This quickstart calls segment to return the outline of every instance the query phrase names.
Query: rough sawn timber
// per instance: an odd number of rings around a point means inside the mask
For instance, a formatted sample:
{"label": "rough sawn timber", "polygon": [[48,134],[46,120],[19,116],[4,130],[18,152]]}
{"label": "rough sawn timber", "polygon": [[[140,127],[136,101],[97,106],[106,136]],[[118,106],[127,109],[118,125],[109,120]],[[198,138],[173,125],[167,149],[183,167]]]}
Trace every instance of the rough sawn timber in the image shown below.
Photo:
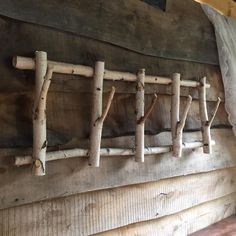
{"label": "rough sawn timber", "polygon": [[138,232],[138,234],[144,236],[150,236],[148,235],[157,236],[163,235],[168,236],[186,236],[210,225],[236,213],[235,209],[236,207],[236,193],[233,193],[218,199],[213,200],[197,206],[178,213],[155,220],[147,221],[129,225],[128,226],[113,230],[98,234],[95,235],[100,236],[136,236]]}
{"label": "rough sawn timber", "polygon": [[[47,164],[48,174],[42,178],[32,177],[29,166],[18,167],[13,167],[11,163],[7,166],[6,161],[10,157],[1,158],[2,163],[0,177],[0,208],[4,208],[57,197],[66,196],[78,193],[121,186],[148,182],[171,177],[209,171],[224,168],[236,166],[236,158],[235,160],[236,150],[235,140],[231,130],[224,129],[212,130],[212,136],[216,142],[212,155],[203,154],[201,149],[193,150],[189,150],[183,153],[183,157],[179,159],[174,158],[171,153],[160,155],[149,155],[144,164],[135,163],[133,156],[121,157],[101,158],[101,168],[96,168],[88,167],[86,158],[73,158],[69,160],[58,161],[52,162]],[[189,133],[185,133],[184,140],[192,141],[189,139],[197,140],[202,137],[199,131],[196,135]],[[167,136],[165,132],[159,139],[163,141]],[[118,140],[113,140],[114,142],[118,147],[119,143]],[[126,144],[127,139],[124,140]]]}
{"label": "rough sawn timber", "polygon": [[[214,101],[218,96],[224,98],[223,88],[219,66],[209,65],[185,61],[180,61],[141,55],[110,44],[74,35],[35,25],[0,17],[0,38],[7,42],[1,50],[0,61],[1,80],[0,89],[1,92],[16,92],[21,93],[33,90],[33,72],[21,71],[12,69],[11,58],[15,55],[20,55],[29,57],[33,57],[33,51],[42,49],[48,53],[48,57],[55,61],[93,66],[96,61],[102,59],[106,61],[106,67],[111,70],[122,71],[126,71],[132,73],[136,73],[139,68],[146,68],[146,73],[152,75],[158,75],[167,77],[176,72],[180,73],[183,80],[197,80],[202,77],[206,76],[208,81],[211,86],[207,94],[208,101]],[[59,92],[74,92],[79,93],[90,92],[91,80],[77,80],[72,76],[55,74],[52,83],[50,87],[50,91]],[[127,82],[110,82],[104,84],[104,92],[109,91],[112,85],[116,87],[116,93],[135,93],[135,87],[131,86],[127,86]],[[155,86],[146,84],[145,93],[154,94],[158,88],[158,94],[170,94],[170,88],[167,86]],[[193,98],[197,98],[197,94],[196,89],[184,88],[181,92],[182,97],[190,94]],[[17,36],[17,45],[13,39]]]}
{"label": "rough sawn timber", "polygon": [[[44,26],[98,40],[131,50],[146,55],[174,59],[194,61],[210,64],[218,64],[218,58],[214,33],[212,26],[199,5],[191,0],[186,0],[184,4],[179,3],[180,6],[188,5],[178,10],[178,14],[175,13],[169,14],[168,11],[175,10],[167,8],[167,12],[163,12],[141,1],[131,0],[127,1],[123,0],[111,1],[104,0],[100,1],[75,0],[62,2],[58,0],[50,1],[43,1],[37,0],[32,4],[27,0],[9,0],[6,2],[0,2],[0,15],[27,22]],[[187,11],[188,17],[181,17]],[[196,21],[195,15],[201,15]],[[197,34],[196,31],[201,33]]]}
{"label": "rough sawn timber", "polygon": [[[176,214],[183,215],[185,220],[189,223],[197,217],[195,209],[191,211],[195,214],[187,220],[186,213],[182,213],[182,211],[206,202],[214,200],[223,197],[225,201],[220,208],[216,210],[216,217],[219,217],[219,212],[223,213],[221,218],[231,213],[236,200],[234,194],[229,198],[224,196],[235,192],[236,188],[236,181],[235,168],[230,168],[201,174],[172,178],[154,182],[104,190],[79,194],[69,197],[65,197],[58,199],[47,200],[43,202],[31,204],[3,210],[0,211],[0,234],[8,236],[8,232],[19,233],[24,236],[41,234],[44,235],[78,235],[83,236],[105,231],[128,225],[133,223],[157,219],[167,215]],[[169,221],[171,227],[165,230],[172,230],[172,225],[179,224],[182,222],[178,220],[176,221]],[[127,231],[126,235],[132,235],[131,232]],[[216,200],[217,207],[221,201]],[[209,206],[207,210],[214,211]],[[199,215],[200,220],[196,223],[203,222]],[[204,223],[209,223],[210,218]],[[114,231],[119,232],[120,228]],[[225,213],[221,212],[223,208]],[[140,223],[141,226],[146,223]],[[148,234],[153,236],[153,233]]]}

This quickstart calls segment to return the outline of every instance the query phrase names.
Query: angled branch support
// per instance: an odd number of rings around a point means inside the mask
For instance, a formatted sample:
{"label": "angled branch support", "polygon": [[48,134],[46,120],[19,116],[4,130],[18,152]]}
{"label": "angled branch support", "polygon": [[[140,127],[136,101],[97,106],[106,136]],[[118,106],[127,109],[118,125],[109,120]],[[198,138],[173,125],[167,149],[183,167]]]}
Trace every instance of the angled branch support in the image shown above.
{"label": "angled branch support", "polygon": [[181,157],[182,155],[183,143],[182,145],[183,128],[184,128],[188,112],[192,101],[192,97],[190,95],[188,98],[187,104],[186,106],[183,114],[181,119],[181,121],[179,117],[180,105],[180,86],[181,82],[180,78],[180,74],[176,73],[174,73],[172,77],[172,87],[171,108],[171,130],[172,136],[173,152],[173,156],[177,157]]}
{"label": "angled branch support", "polygon": [[152,102],[151,103],[144,115],[138,122],[138,124],[140,124],[145,123],[145,122],[150,115],[154,108],[157,101],[157,96],[156,92],[153,96]]}
{"label": "angled branch support", "polygon": [[95,65],[93,84],[93,92],[91,122],[90,142],[89,159],[89,165],[95,167],[99,167],[100,163],[100,151],[102,132],[103,124],[106,117],[110,108],[114,95],[115,91],[115,87],[112,87],[111,92],[110,92],[107,104],[103,112],[102,113],[103,97],[103,83],[105,67],[104,62],[98,61]]}
{"label": "angled branch support", "polygon": [[219,106],[221,102],[220,96],[219,98],[218,96],[217,101],[215,107],[213,111],[210,119],[208,123],[208,127],[209,125],[211,127],[212,124],[218,110]]}
{"label": "angled branch support", "polygon": [[211,134],[210,130],[211,126],[216,114],[220,104],[221,100],[219,97],[215,107],[215,108],[211,117],[209,121],[208,116],[206,99],[206,77],[200,79],[200,87],[198,88],[199,98],[199,108],[201,120],[201,125],[203,144],[204,142],[203,151],[204,153],[211,154],[212,152],[211,138]]}
{"label": "angled branch support", "polygon": [[103,123],[105,120],[110,109],[111,103],[112,103],[115,92],[115,90],[116,90],[114,86],[112,86],[111,91],[110,91],[107,103],[103,112],[102,115],[97,122]]}
{"label": "angled branch support", "polygon": [[181,120],[178,123],[176,129],[176,133],[175,137],[173,141],[173,156],[177,157],[181,157],[182,156],[183,142],[182,143],[183,137],[183,131],[186,121],[187,115],[189,111],[191,105],[192,99],[192,98],[189,94],[188,98],[187,103],[184,110]]}
{"label": "angled branch support", "polygon": [[32,173],[37,176],[41,176],[45,175],[45,170],[46,150],[47,146],[46,131],[46,102],[48,90],[50,85],[53,72],[53,67],[47,67],[47,52],[37,51],[35,53],[35,64],[36,62],[35,75],[36,79],[35,84],[34,100],[33,115],[33,164]]}

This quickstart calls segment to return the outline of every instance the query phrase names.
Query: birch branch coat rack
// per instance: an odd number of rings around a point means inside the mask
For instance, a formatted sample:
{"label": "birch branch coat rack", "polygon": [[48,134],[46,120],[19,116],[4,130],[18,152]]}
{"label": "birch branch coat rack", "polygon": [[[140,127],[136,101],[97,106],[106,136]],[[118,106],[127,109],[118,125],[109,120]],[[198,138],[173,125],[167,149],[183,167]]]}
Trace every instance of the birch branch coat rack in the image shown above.
{"label": "birch branch coat rack", "polygon": [[[17,56],[13,58],[13,67],[26,70],[35,70],[35,86],[33,116],[33,151],[32,156],[15,156],[15,165],[20,166],[22,165],[33,164],[33,174],[38,176],[45,175],[45,162],[50,161],[81,156],[88,157],[88,164],[97,168],[100,164],[100,156],[125,156],[134,155],[137,162],[144,162],[144,156],[147,155],[165,153],[173,151],[173,156],[178,157],[182,157],[182,150],[203,147],[204,153],[211,153],[213,143],[215,142],[211,139],[210,128],[220,103],[219,97],[215,108],[210,119],[208,117],[206,103],[206,89],[210,87],[206,82],[206,78],[202,78],[200,82],[180,79],[180,74],[177,73],[173,74],[172,78],[146,75],[145,69],[141,69],[137,75],[127,72],[112,71],[105,69],[105,63],[101,61],[96,62],[94,68],[87,66],[64,63],[47,60],[47,52],[35,51],[35,58],[29,58]],[[75,149],[46,152],[47,145],[46,130],[46,107],[47,95],[50,85],[53,73],[57,73],[79,75],[88,78],[93,78],[91,123],[90,132],[90,149],[85,149],[77,148]],[[103,102],[103,79],[108,80],[119,80],[132,82],[136,82],[136,101],[135,105],[136,117],[135,149],[119,148],[101,148],[101,143],[103,124],[109,112],[116,89],[112,87],[104,110],[102,112]],[[145,132],[145,121],[151,113],[157,100],[157,96],[155,93],[150,105],[145,112],[145,83],[160,84],[172,87],[171,108],[171,122],[172,146],[150,147],[146,148],[144,142]],[[189,143],[183,143],[183,131],[188,113],[192,102],[192,97],[189,95],[182,117],[179,117],[180,105],[180,89],[182,86],[187,87],[197,88],[199,95],[199,106],[202,128],[202,141],[198,141]]]}

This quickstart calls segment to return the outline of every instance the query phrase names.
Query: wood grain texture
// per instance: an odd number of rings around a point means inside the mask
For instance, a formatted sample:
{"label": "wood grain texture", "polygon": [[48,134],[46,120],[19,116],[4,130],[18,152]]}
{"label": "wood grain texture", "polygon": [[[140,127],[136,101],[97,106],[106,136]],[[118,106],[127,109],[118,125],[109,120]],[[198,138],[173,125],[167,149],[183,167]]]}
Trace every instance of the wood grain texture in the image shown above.
{"label": "wood grain texture", "polygon": [[[47,135],[48,145],[59,148],[68,142],[75,139],[80,140],[89,138],[90,130],[89,122],[91,115],[92,94],[88,93],[64,93],[49,91],[47,102]],[[0,94],[0,121],[1,125],[0,144],[1,148],[11,148],[18,147],[24,148],[32,146],[32,121],[31,121],[33,101],[32,93],[23,93],[25,94],[12,93],[6,94]],[[113,137],[127,135],[134,135],[135,131],[135,94],[115,94],[109,113],[104,123],[103,130],[103,137]],[[153,111],[145,123],[145,134],[157,134],[163,131],[170,130],[170,96],[159,95],[157,102]],[[186,123],[185,131],[200,130],[201,125],[199,112],[198,101],[193,101]],[[213,124],[213,128],[229,126],[227,115],[224,109],[224,103],[222,103]],[[186,97],[181,97],[181,108],[180,112],[182,113],[187,101]],[[152,100],[152,95],[150,94],[145,96],[146,104],[150,104]],[[215,102],[208,102],[208,109],[209,113],[213,110]],[[103,96],[105,106],[109,94],[106,92]],[[75,147],[84,147],[77,144]]]}
{"label": "wood grain texture", "polygon": [[[127,1],[123,0],[111,1],[92,1],[82,0],[62,1],[58,0],[42,2],[38,0],[32,4],[29,0],[20,1],[11,0],[6,3],[0,3],[0,14],[14,19],[27,22],[49,27],[102,41],[108,43],[134,51],[145,55],[175,59],[194,61],[210,64],[218,64],[218,57],[216,47],[215,37],[212,26],[199,5],[191,0],[189,0],[184,4],[179,0],[179,6],[186,6],[178,9],[178,13],[172,14],[168,14],[168,7],[166,12],[149,5],[142,1],[131,0]],[[188,17],[181,17],[185,14],[184,10],[187,10]],[[197,15],[201,15],[198,19],[193,17]]]}
{"label": "wood grain texture", "polygon": [[[148,156],[144,164],[139,164],[135,162],[133,157],[123,157],[101,158],[101,168],[96,168],[88,167],[86,158],[73,158],[69,160],[55,161],[47,164],[47,175],[41,178],[33,177],[30,172],[30,166],[26,166],[18,168],[13,166],[8,156],[1,157],[0,190],[0,208],[4,208],[57,197],[66,196],[78,193],[121,186],[148,182],[171,177],[191,174],[201,172],[205,172],[213,170],[236,166],[235,154],[236,156],[236,148],[235,141],[232,130],[222,130],[213,130],[212,136],[216,143],[213,149],[213,155],[203,155],[202,149],[192,150],[183,153],[183,157],[179,159],[174,158],[171,153],[167,154],[152,156]],[[190,141],[199,139],[201,136],[200,131],[194,135],[186,133],[183,139]],[[159,139],[164,141],[167,136],[165,132]],[[118,145],[117,140],[112,140]]]}
{"label": "wood grain texture", "polygon": [[212,236],[210,235],[219,236],[226,235],[230,236],[230,235],[232,236],[236,234],[236,217],[234,214],[233,216],[229,217],[218,222],[214,224],[192,234],[190,235],[193,236]]}
{"label": "wood grain texture", "polygon": [[[163,76],[169,76],[175,72],[181,73],[183,79],[197,80],[203,76],[207,76],[212,87],[207,94],[207,99],[214,102],[217,96],[223,97],[223,87],[219,67],[211,65],[146,56],[97,40],[81,37],[77,35],[59,31],[37,25],[29,24],[0,17],[0,38],[4,45],[1,49],[0,64],[1,81],[0,86],[0,120],[1,124],[0,147],[4,148],[25,147],[32,147],[32,126],[30,120],[32,108],[32,92],[34,88],[34,71],[23,71],[14,69],[11,64],[11,59],[13,55],[33,56],[35,50],[44,50],[48,52],[49,59],[65,62],[83,64],[93,66],[96,60],[102,59],[106,60],[106,68],[136,73],[138,69],[144,67],[149,74],[157,74]],[[89,138],[89,131],[87,119],[90,115],[91,95],[91,80],[73,76],[65,76],[54,74],[50,90],[48,112],[48,140],[50,146],[61,145],[74,138]],[[132,95],[136,92],[133,83],[121,82],[104,82],[104,92],[108,92],[112,85],[116,87],[116,93],[120,95],[115,98],[116,102],[112,107],[113,115],[105,123],[104,137],[130,134],[134,131],[133,112]],[[155,111],[147,122],[146,133],[156,133],[168,129],[168,123],[162,122],[170,118],[163,117],[169,114],[169,102],[164,106],[160,102]],[[161,94],[171,94],[170,88],[166,86],[152,86],[147,85],[145,90],[148,95],[157,92]],[[177,8],[179,12],[184,6],[184,16],[189,17],[188,10],[192,2],[185,5],[168,1],[168,12]],[[227,116],[222,107],[214,126],[223,126],[228,125]],[[184,96],[190,94],[194,98],[198,98],[196,89],[183,88],[180,93]],[[192,120],[188,118],[188,129],[196,129],[200,127],[194,115]],[[194,21],[201,20],[202,12],[194,11]],[[147,102],[151,101],[147,97]]]}
{"label": "wood grain texture", "polygon": [[233,193],[218,199],[211,201],[205,203],[197,206],[178,213],[155,220],[148,221],[130,225],[122,228],[113,230],[98,234],[95,235],[100,236],[134,236],[138,235],[145,236],[150,236],[148,235],[157,236],[161,235],[170,236],[186,236],[201,229],[221,220],[232,215],[236,213],[235,209],[236,205],[236,193]]}
{"label": "wood grain texture", "polygon": [[[33,90],[34,76],[33,72],[17,70],[12,67],[11,60],[14,55],[28,56],[33,57],[35,50],[43,50],[47,52],[50,60],[93,66],[97,60],[105,60],[107,69],[132,72],[135,73],[141,68],[145,68],[147,73],[151,75],[169,76],[176,72],[181,73],[181,78],[185,80],[197,80],[202,77],[206,76],[211,85],[206,98],[211,101],[216,99],[216,97],[224,97],[223,87],[220,70],[218,66],[208,65],[190,62],[164,59],[155,57],[145,56],[115,46],[98,41],[38,26],[15,21],[0,17],[0,37],[3,41],[4,46],[1,50],[0,61],[0,69],[1,75],[0,92],[18,92],[20,93]],[[65,76],[56,74],[53,78],[50,91],[65,92],[91,92],[91,80],[85,78],[84,80],[77,76]],[[104,84],[104,92],[108,91],[113,84],[117,88],[116,93],[135,93],[135,87],[126,82],[110,82]],[[163,94],[170,94],[170,88],[167,86],[159,86],[147,85],[145,89],[146,93],[153,93],[157,90]],[[196,89],[185,88],[181,90],[181,94],[185,96],[189,94],[194,98],[198,98]]]}
{"label": "wood grain texture", "polygon": [[[38,235],[88,235],[112,229],[134,223],[160,218],[164,216],[174,214],[208,201],[223,197],[236,191],[236,181],[235,168],[231,168],[207,173],[193,175],[168,179],[154,182],[104,190],[75,195],[70,197],[55,199],[38,203],[2,210],[0,212],[0,233],[2,229],[2,235],[10,235],[9,232],[22,235],[35,235],[36,231]],[[227,197],[224,204],[227,204]],[[232,211],[232,206],[230,206],[230,211]],[[214,208],[210,210],[214,213]],[[229,209],[226,208],[228,215]]]}

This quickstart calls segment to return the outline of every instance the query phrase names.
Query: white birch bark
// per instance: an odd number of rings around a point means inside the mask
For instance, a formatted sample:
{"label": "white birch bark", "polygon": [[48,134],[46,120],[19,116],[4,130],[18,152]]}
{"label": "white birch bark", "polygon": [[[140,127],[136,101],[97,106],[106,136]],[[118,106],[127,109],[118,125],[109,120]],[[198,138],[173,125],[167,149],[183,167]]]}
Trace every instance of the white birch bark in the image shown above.
{"label": "white birch bark", "polygon": [[173,152],[173,156],[176,157],[181,157],[182,155],[183,142],[182,140],[183,132],[183,128],[184,128],[188,112],[192,101],[192,97],[190,96],[188,97],[188,101],[186,106],[182,117],[180,122],[179,114],[180,108],[180,74],[176,73],[174,74],[173,75],[172,87],[171,108],[171,130],[172,134]]}
{"label": "white birch bark", "polygon": [[[46,155],[46,161],[53,161],[71,158],[80,157],[85,157],[89,156],[89,149],[76,148],[72,149],[56,151],[48,152]],[[104,157],[117,156],[132,156],[136,153],[134,149],[126,148],[101,148],[100,151],[100,155]],[[159,147],[148,147],[144,149],[144,154],[147,155],[153,155],[171,152],[172,148],[172,146],[161,146]],[[25,156],[15,156],[14,160],[14,164],[17,166],[27,165],[32,163],[33,160],[31,155],[27,155]],[[183,150],[192,149],[203,147],[203,143],[200,141],[190,142],[192,143],[184,142],[183,145]],[[215,145],[215,141],[212,140],[212,145]]]}
{"label": "white birch bark", "polygon": [[179,122],[179,117],[180,99],[180,74],[176,73],[174,73],[172,77],[172,88],[171,107],[171,131],[172,135],[173,151],[173,155],[175,155],[176,149],[176,143],[175,143],[177,131],[177,126]]}
{"label": "white birch bark", "polygon": [[47,52],[37,51],[35,53],[35,87],[34,96],[33,119],[33,160],[34,160],[33,164],[32,173],[35,175],[40,176],[45,175],[45,170],[46,148],[47,144],[46,137],[46,115],[43,113],[46,111],[39,110],[39,105],[42,87],[43,87],[44,79],[47,69]]}
{"label": "white birch bark", "polygon": [[201,125],[203,144],[204,142],[203,151],[205,153],[210,154],[212,153],[211,138],[211,134],[210,129],[213,121],[218,109],[221,100],[219,97],[216,105],[216,106],[210,119],[209,121],[208,116],[206,99],[206,77],[200,79],[201,86],[198,88],[199,98],[199,108],[201,120]]}
{"label": "white birch bark", "polygon": [[[94,70],[92,67],[81,65],[77,65],[52,61],[48,61],[48,65],[50,65],[54,67],[54,72],[56,73],[69,74],[80,75],[86,77],[93,77],[94,75]],[[109,70],[105,70],[104,73],[104,79],[109,80],[119,80],[132,82],[136,82],[137,75],[127,72],[113,71]],[[12,62],[14,67],[19,69],[34,70],[35,70],[35,62],[33,58],[22,57],[20,56],[14,56]],[[172,78],[152,75],[146,75],[145,78],[145,83],[158,84],[168,85],[172,83]],[[181,80],[180,82],[180,86],[189,87],[196,87],[200,86],[200,83],[196,81],[186,80]],[[210,84],[206,84],[206,88],[210,88]]]}
{"label": "white birch bark", "polygon": [[144,162],[144,132],[145,126],[144,128],[145,122],[140,122],[140,121],[144,115],[144,108],[145,104],[144,97],[144,91],[145,71],[146,70],[142,69],[138,72],[137,78],[136,89],[136,106],[135,110],[136,116],[136,123],[135,142],[135,161],[138,162]]}
{"label": "white birch bark", "polygon": [[173,156],[176,157],[180,157],[182,156],[183,142],[183,130],[185,125],[188,112],[189,111],[192,100],[192,98],[189,94],[188,100],[186,105],[181,119],[178,123],[176,128],[176,132],[175,137],[173,141]]}
{"label": "white birch bark", "polygon": [[113,86],[110,93],[106,107],[103,113],[102,114],[103,94],[103,88],[104,68],[104,64],[106,63],[98,61],[100,62],[96,62],[94,75],[93,86],[92,112],[91,119],[90,145],[89,158],[89,165],[95,167],[99,167],[100,163],[100,149],[102,133],[103,124],[106,117],[110,108],[113,98],[115,92],[115,88]]}

